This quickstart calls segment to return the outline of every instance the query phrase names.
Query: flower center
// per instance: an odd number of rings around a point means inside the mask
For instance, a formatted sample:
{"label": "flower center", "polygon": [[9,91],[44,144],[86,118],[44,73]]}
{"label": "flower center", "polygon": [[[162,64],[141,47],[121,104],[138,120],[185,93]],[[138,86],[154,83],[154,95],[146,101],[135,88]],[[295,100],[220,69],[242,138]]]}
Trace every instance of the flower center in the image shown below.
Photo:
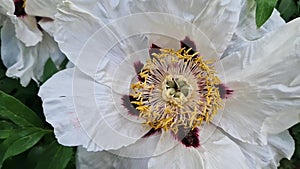
{"label": "flower center", "polygon": [[149,58],[144,66],[138,74],[139,78],[139,81],[131,85],[131,95],[134,99],[131,103],[139,112],[139,116],[144,119],[149,126],[155,129],[163,129],[166,131],[171,130],[176,134],[181,127],[193,129],[201,125],[203,121],[209,122],[217,112],[224,105],[220,95],[218,87],[221,83],[218,77],[215,75],[214,60],[205,60],[203,56],[198,56],[198,52],[191,54],[190,53],[191,48],[187,50],[183,48],[175,52],[173,49],[160,49],[160,53],[153,53],[151,58]]}
{"label": "flower center", "polygon": [[187,79],[182,76],[183,75],[177,75],[173,76],[168,74],[162,84],[162,96],[164,100],[171,103],[182,104],[186,103],[191,95],[191,85],[189,85]]}

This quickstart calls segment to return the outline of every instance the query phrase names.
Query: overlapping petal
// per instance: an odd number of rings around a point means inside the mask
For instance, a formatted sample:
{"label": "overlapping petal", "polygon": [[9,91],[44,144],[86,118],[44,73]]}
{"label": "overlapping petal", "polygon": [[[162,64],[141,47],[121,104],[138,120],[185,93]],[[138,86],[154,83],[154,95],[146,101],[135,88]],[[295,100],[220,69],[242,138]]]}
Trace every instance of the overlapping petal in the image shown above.
{"label": "overlapping petal", "polygon": [[[67,56],[75,65],[75,69],[70,69],[59,73],[52,78],[41,88],[40,95],[43,99],[45,114],[48,122],[54,126],[56,136],[61,144],[68,145],[82,145],[89,150],[97,151],[102,150],[113,150],[117,155],[110,155],[106,152],[96,153],[88,153],[79,148],[78,159],[78,167],[83,168],[96,168],[103,163],[94,159],[104,157],[112,157],[108,165],[117,168],[204,168],[275,168],[280,158],[290,157],[294,149],[293,141],[290,136],[285,130],[300,121],[300,116],[297,110],[300,104],[300,95],[299,78],[297,72],[299,62],[299,32],[300,19],[285,25],[275,10],[269,21],[261,28],[256,30],[254,17],[255,1],[232,0],[210,1],[163,1],[157,0],[149,1],[133,0],[129,2],[125,1],[104,1],[90,0],[85,3],[75,0],[68,0],[58,6],[58,12],[55,16],[55,27],[41,23],[54,36],[60,47]],[[200,134],[200,148],[187,148],[169,132],[163,131],[150,138],[144,137],[150,129],[143,120],[129,114],[124,105],[123,97],[129,94],[130,86],[136,78],[135,63],[139,61],[143,64],[148,56],[148,48],[152,42],[163,47],[179,48],[179,43],[175,44],[187,36],[194,40],[200,54],[212,58],[223,56],[221,60],[224,66],[225,76],[221,77],[226,86],[233,90],[233,94],[226,100],[224,113],[219,113],[203,132],[209,134],[205,139]],[[74,87],[65,91],[54,91],[58,88],[66,88],[68,85]],[[53,8],[44,14],[53,18]],[[44,3],[35,0],[37,6]],[[62,119],[58,119],[62,114],[66,116]],[[279,32],[289,32],[283,35]],[[134,157],[139,159],[132,159],[127,157]]]}
{"label": "overlapping petal", "polygon": [[[231,135],[243,141],[251,143],[266,144],[266,137],[267,131],[262,128],[265,122],[269,124],[271,119],[276,120],[273,122],[279,125],[283,123],[276,122],[279,115],[283,113],[292,118],[300,114],[298,112],[300,100],[299,79],[297,71],[299,63],[299,24],[300,20],[295,20],[282,27],[278,30],[268,34],[239,51],[233,53],[222,60],[226,74],[227,85],[234,90],[234,94],[226,102],[224,113],[220,122],[220,126]],[[292,120],[277,128],[282,128],[275,133],[280,132],[300,121],[298,120]],[[278,32],[288,32],[286,35]]]}
{"label": "overlapping petal", "polygon": [[295,144],[293,139],[290,135],[288,131],[284,131],[284,132],[274,135],[270,135],[268,138],[268,144],[266,145],[255,145],[244,143],[237,141],[239,146],[240,146],[242,151],[247,158],[250,168],[263,169],[269,169],[275,168],[279,166],[279,162],[282,158],[286,158],[290,159],[294,152],[295,148],[294,144]]}
{"label": "overlapping petal", "polygon": [[219,168],[228,168],[247,169],[248,167],[246,162],[246,158],[237,144],[235,143],[229,138],[218,130],[214,130],[216,131],[205,142],[201,143],[200,148],[194,149],[195,148],[189,149],[180,144],[175,147],[169,151],[159,156],[155,156],[150,159],[148,166],[150,168],[156,169],[161,168],[177,168],[184,168],[188,169],[193,168],[214,169]]}
{"label": "overlapping petal", "polygon": [[15,35],[14,29],[15,25],[11,21],[7,19],[4,24],[1,30],[1,38],[2,42],[1,49],[1,57],[4,64],[8,69],[6,75],[10,77],[19,78],[22,86],[27,86],[32,78],[34,80],[37,82],[41,81],[46,61],[50,58],[58,65],[63,61],[64,55],[60,51],[56,43],[51,37],[45,33],[42,41],[35,46],[30,47],[26,47]]}
{"label": "overlapping petal", "polygon": [[[45,83],[42,87],[39,94],[42,98],[45,116],[47,121],[54,126],[54,130],[58,139],[61,144],[70,146],[79,145],[83,145],[84,147],[94,151],[101,150],[115,149],[132,144],[148,132],[149,128],[146,126],[142,127],[142,125],[124,117],[116,109],[111,96],[106,94],[111,91],[105,86],[94,82],[92,78],[78,71],[74,71],[74,69],[67,69],[57,74]],[[55,91],[57,87],[61,88],[60,92]],[[88,86],[92,86],[92,88],[87,88]],[[64,116],[64,118],[59,118],[60,116]],[[57,83],[58,80],[61,83]],[[85,88],[80,87],[85,86]]]}

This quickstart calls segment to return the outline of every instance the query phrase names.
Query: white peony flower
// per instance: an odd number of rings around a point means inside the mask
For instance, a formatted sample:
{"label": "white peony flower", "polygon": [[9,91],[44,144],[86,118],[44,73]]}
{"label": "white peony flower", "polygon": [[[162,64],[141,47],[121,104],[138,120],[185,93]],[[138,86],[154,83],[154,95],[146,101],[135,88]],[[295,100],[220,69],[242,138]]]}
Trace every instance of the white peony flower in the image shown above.
{"label": "white peony flower", "polygon": [[[39,23],[48,23],[54,22],[46,18],[36,17],[32,15],[27,15],[31,12],[26,9],[26,2],[22,0],[3,0],[0,5],[0,26],[2,26],[1,33],[1,57],[4,65],[8,68],[6,74],[7,76],[16,78],[20,78],[20,82],[22,86],[27,86],[32,78],[34,80],[37,82],[41,81],[43,73],[45,62],[50,58],[58,65],[63,61],[64,55],[60,51],[56,43],[51,36],[40,27]],[[35,15],[38,16],[43,16],[41,15]]]}
{"label": "white peony flower", "polygon": [[203,168],[207,169],[226,168],[275,168],[282,157],[290,158],[294,150],[294,142],[287,129],[300,121],[299,107],[300,103],[300,93],[298,71],[300,61],[299,46],[300,20],[295,20],[285,25],[276,11],[264,27],[258,30],[254,27],[254,1],[242,2],[238,0],[202,1],[162,1],[156,0],[148,1],[132,0],[128,2],[122,1],[102,1],[92,0],[85,3],[65,1],[59,7],[55,19],[55,30],[53,34],[63,52],[75,64],[74,68],[61,71],[48,80],[41,88],[39,94],[42,98],[46,120],[54,127],[55,135],[60,143],[67,146],[79,146],[77,164],[78,168],[148,168],[152,169],[165,168]]}

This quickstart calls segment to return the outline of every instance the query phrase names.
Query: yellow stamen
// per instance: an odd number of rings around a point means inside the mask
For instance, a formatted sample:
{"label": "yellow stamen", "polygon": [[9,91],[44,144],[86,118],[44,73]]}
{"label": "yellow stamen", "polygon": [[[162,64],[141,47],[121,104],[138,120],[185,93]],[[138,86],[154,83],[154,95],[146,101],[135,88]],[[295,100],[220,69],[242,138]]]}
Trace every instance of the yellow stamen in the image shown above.
{"label": "yellow stamen", "polygon": [[[208,123],[212,120],[214,115],[217,114],[218,110],[222,108],[223,102],[220,96],[219,90],[217,86],[221,83],[220,79],[215,75],[217,70],[212,66],[215,62],[215,60],[205,60],[203,56],[196,56],[200,53],[187,54],[193,49],[187,49],[183,48],[175,52],[174,49],[160,49],[161,53],[160,54],[154,53],[151,55],[156,58],[148,60],[139,74],[140,77],[144,78],[143,82],[139,81],[131,85],[133,92],[131,95],[138,101],[133,101],[130,103],[137,105],[136,109],[140,111],[140,117],[144,119],[146,124],[155,129],[163,128],[166,131],[170,130],[177,134],[179,126],[193,129],[201,125],[204,120]],[[197,69],[200,73],[194,76],[196,81],[200,81],[203,86],[199,91],[199,98],[193,98],[197,96],[192,95],[191,87],[188,80],[186,80],[184,76],[163,74],[159,67],[160,65],[169,64],[176,64],[184,64],[187,66],[193,64],[193,67]],[[157,99],[153,100],[154,96],[154,92],[156,97],[165,95],[166,100]],[[161,82],[157,81],[158,78],[165,78]],[[162,102],[160,107],[156,102]],[[193,107],[192,111],[186,107]],[[190,106],[186,106],[186,104],[191,104]]]}

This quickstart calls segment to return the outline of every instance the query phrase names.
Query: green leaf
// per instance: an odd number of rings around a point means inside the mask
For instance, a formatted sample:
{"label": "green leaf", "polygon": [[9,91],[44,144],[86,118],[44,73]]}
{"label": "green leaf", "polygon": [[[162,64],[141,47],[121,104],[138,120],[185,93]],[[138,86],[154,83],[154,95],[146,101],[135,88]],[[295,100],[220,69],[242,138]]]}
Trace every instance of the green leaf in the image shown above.
{"label": "green leaf", "polygon": [[272,13],[275,7],[278,0],[256,0],[256,24],[258,28],[260,27],[268,20]]}
{"label": "green leaf", "polygon": [[65,147],[60,145],[56,142],[52,142],[52,143],[48,145],[45,151],[41,156],[40,158],[45,160],[38,160],[37,164],[35,168],[36,169],[63,169],[65,168],[72,157],[73,155],[73,148],[69,147]]}
{"label": "green leaf", "polygon": [[12,123],[4,120],[1,120],[0,123],[0,139],[4,139],[9,137],[11,133],[12,134],[13,133],[12,128],[13,130],[16,126]]}
{"label": "green leaf", "polygon": [[45,65],[44,69],[43,78],[43,82],[44,82],[50,78],[51,76],[57,72],[58,72],[58,70],[55,64],[52,60],[53,59],[49,58]]}
{"label": "green leaf", "polygon": [[4,120],[0,120],[0,130],[1,130],[8,129],[6,130],[14,129],[16,126],[12,123]]}
{"label": "green leaf", "polygon": [[287,21],[293,16],[297,9],[297,6],[294,0],[282,0],[279,5],[278,9],[282,18],[286,21]]}
{"label": "green leaf", "polygon": [[13,97],[8,95],[1,91],[0,92],[0,117],[11,120],[12,121],[16,124],[22,127],[28,126],[30,127],[32,126],[41,127],[44,125],[43,124],[40,118],[30,109],[23,104],[18,100]]}
{"label": "green leaf", "polygon": [[0,168],[1,168],[4,161],[8,158],[19,154],[27,150],[36,144],[45,134],[49,132],[49,131],[37,128],[27,128],[25,129],[21,129],[11,130],[15,134],[10,134],[10,137],[3,141],[0,145]]}
{"label": "green leaf", "polygon": [[[39,160],[44,160],[46,159],[41,159],[41,157],[44,153],[48,153],[46,151],[47,145],[43,144],[38,144],[40,145],[37,145],[30,149],[28,153],[26,161],[27,163],[27,168],[34,169],[36,165]],[[45,139],[45,136],[44,137]]]}
{"label": "green leaf", "polygon": [[9,137],[12,133],[12,130],[0,130],[0,139],[5,139]]}

